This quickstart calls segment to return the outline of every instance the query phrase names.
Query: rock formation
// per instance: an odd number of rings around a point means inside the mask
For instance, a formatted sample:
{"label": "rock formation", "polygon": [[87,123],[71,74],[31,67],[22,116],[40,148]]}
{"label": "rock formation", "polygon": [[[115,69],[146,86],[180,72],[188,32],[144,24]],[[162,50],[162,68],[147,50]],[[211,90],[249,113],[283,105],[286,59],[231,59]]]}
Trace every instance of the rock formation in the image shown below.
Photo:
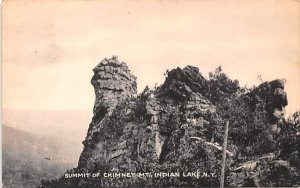
{"label": "rock formation", "polygon": [[104,110],[105,111],[109,111],[111,112],[117,103],[127,98],[135,97],[137,93],[136,90],[137,87],[136,82],[136,77],[131,74],[127,66],[124,62],[120,63],[118,60],[117,56],[113,56],[111,59],[105,59],[100,62],[98,66],[93,69],[94,75],[91,82],[95,89],[96,99],[94,107],[94,115],[97,115],[98,112],[105,114]]}
{"label": "rock formation", "polygon": [[[266,155],[279,156],[277,150],[278,142],[277,138],[283,128],[285,122],[283,118],[284,108],[287,104],[287,98],[284,89],[284,81],[276,80],[264,83],[248,91],[244,91],[237,82],[230,79],[219,70],[208,79],[204,78],[197,67],[189,66],[174,69],[168,72],[165,82],[159,87],[154,90],[147,88],[140,94],[136,94],[136,77],[132,75],[125,63],[120,63],[115,56],[110,59],[104,59],[94,69],[94,75],[91,82],[95,89],[96,98],[94,108],[94,116],[88,130],[87,136],[84,142],[84,148],[76,168],[72,169],[66,173],[103,173],[108,172],[127,173],[194,172],[204,172],[212,176],[194,177],[178,177],[169,175],[163,178],[154,176],[150,177],[114,178],[99,177],[95,178],[63,178],[56,180],[43,182],[42,187],[55,187],[63,185],[65,187],[131,186],[219,186],[219,181],[224,121],[228,120],[230,124],[227,165],[243,172],[247,169],[243,163],[252,158],[259,159]],[[232,170],[227,176],[226,185],[236,186],[245,185],[246,179],[256,180],[257,185],[269,185],[254,178],[243,177],[245,181],[235,183],[236,176],[240,174]],[[257,167],[250,165],[253,171]]]}
{"label": "rock formation", "polygon": [[[117,56],[114,56],[110,59],[104,59],[93,69],[94,73],[91,82],[94,87],[96,97],[93,111],[94,115],[88,131],[86,139],[83,143],[85,147],[81,155],[79,162],[79,167],[86,167],[87,163],[95,157],[99,157],[100,156],[95,156],[90,152],[90,148],[95,146],[95,140],[93,139],[98,139],[100,131],[101,132],[106,120],[111,116],[117,104],[122,102],[128,99],[135,98],[137,94],[137,90],[136,77],[131,74],[127,66],[124,62],[120,63],[118,60]],[[101,144],[97,147],[103,147]],[[107,156],[101,156],[104,158]]]}

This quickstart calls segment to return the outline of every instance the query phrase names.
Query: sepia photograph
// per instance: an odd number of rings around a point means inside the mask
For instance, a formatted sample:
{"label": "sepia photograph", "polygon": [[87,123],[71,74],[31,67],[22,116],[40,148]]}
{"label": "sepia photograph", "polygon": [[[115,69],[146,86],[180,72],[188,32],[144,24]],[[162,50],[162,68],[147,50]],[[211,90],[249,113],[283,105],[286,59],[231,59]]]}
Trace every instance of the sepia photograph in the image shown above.
{"label": "sepia photograph", "polygon": [[2,108],[2,188],[87,188],[112,187],[300,187],[300,0],[277,1],[273,0],[189,0],[144,0],[140,1],[122,0],[118,1],[98,0],[2,0],[2,60],[1,64]]}

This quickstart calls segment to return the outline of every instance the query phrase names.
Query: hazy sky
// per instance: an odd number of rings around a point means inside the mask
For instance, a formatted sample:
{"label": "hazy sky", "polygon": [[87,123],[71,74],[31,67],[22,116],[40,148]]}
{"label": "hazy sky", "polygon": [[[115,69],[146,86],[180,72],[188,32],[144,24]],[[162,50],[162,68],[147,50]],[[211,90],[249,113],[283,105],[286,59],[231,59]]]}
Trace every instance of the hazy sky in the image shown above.
{"label": "hazy sky", "polygon": [[185,1],[181,0],[173,1],[83,1],[67,0],[63,1],[47,0],[7,0],[2,4],[3,28],[2,52],[3,62],[3,108],[29,110],[92,110],[94,101],[94,91],[90,81],[93,74],[92,70],[103,58],[118,55],[120,61],[125,61],[133,72],[138,78],[138,91],[142,90],[146,84],[153,86],[156,82],[160,84],[164,79],[163,74],[167,69],[192,65],[199,67],[200,71],[206,76],[218,66],[222,65],[224,70],[230,77],[239,79],[241,84],[250,86],[261,83],[257,78],[258,74],[262,75],[262,80],[267,81],[278,78],[286,78],[287,82],[286,87],[289,102],[288,113],[300,108],[300,2],[295,0],[278,1],[274,0],[225,1],[213,0]]}

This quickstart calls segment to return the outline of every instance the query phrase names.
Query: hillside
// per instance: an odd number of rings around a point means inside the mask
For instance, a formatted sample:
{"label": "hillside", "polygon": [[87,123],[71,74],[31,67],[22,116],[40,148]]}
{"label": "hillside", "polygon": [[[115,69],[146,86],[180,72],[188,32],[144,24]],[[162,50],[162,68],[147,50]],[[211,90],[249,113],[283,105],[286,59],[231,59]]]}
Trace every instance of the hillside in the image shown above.
{"label": "hillside", "polygon": [[2,113],[3,115],[3,124],[8,125],[13,128],[23,131],[35,134],[40,136],[51,137],[53,141],[59,141],[61,146],[65,148],[63,149],[68,152],[69,157],[68,161],[72,161],[74,165],[76,165],[81,152],[83,147],[82,142],[84,139],[87,132],[86,124],[90,123],[92,112],[86,111],[68,111],[64,110],[58,111],[48,111],[18,110],[4,109]]}
{"label": "hillside", "polygon": [[72,156],[65,150],[60,141],[50,137],[40,136],[3,125],[2,130],[3,136],[2,149],[3,175],[3,181],[4,187],[10,188],[11,187],[37,187],[42,179],[57,178],[61,176],[66,170],[74,165],[74,162],[67,160]]}

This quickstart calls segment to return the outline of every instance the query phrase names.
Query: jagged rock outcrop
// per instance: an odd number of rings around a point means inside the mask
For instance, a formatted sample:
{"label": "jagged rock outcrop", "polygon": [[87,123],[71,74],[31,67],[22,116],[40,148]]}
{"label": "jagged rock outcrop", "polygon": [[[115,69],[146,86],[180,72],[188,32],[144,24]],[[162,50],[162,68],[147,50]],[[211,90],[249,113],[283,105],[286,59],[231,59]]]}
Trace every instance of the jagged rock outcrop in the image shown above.
{"label": "jagged rock outcrop", "polygon": [[[287,98],[284,89],[284,80],[276,80],[269,82],[265,82],[252,90],[231,100],[231,106],[230,115],[232,118],[228,117],[232,121],[230,132],[235,142],[239,142],[240,149],[243,154],[247,155],[264,154],[260,152],[265,152],[274,150],[275,144],[275,137],[280,131],[283,125],[283,121],[285,113],[285,107],[287,104]],[[266,140],[263,143],[262,140]]]}
{"label": "jagged rock outcrop", "polygon": [[198,67],[188,66],[182,69],[178,68],[170,71],[166,80],[158,92],[158,98],[163,101],[166,101],[173,104],[184,103],[186,108],[190,110],[190,111],[195,110],[198,112],[207,112],[214,113],[215,109],[210,101],[205,98],[201,93],[205,93],[207,88],[208,81],[199,73]]}
{"label": "jagged rock outcrop", "polygon": [[257,97],[256,98],[257,102],[262,101],[267,101],[265,109],[271,114],[272,114],[275,119],[275,120],[282,119],[285,113],[285,107],[288,103],[286,93],[284,90],[285,81],[283,80],[275,80],[270,82],[266,82],[262,84],[253,91],[253,93],[255,93]]}
{"label": "jagged rock outcrop", "polygon": [[[79,160],[78,167],[69,171],[69,173],[95,172],[99,173],[110,172],[130,173],[191,172],[195,171],[215,174],[215,176],[203,177],[182,177],[167,176],[163,178],[159,177],[111,178],[100,177],[96,178],[80,178],[68,179],[62,178],[58,181],[44,182],[43,187],[53,187],[63,185],[67,187],[127,186],[219,186],[221,154],[223,139],[223,125],[225,120],[230,122],[228,146],[228,154],[227,165],[238,170],[229,172],[225,183],[232,186],[245,185],[244,181],[236,184],[236,177],[241,176],[245,179],[250,177],[241,175],[245,173],[244,163],[250,158],[262,160],[249,167],[251,171],[255,169],[267,159],[261,156],[271,155],[273,160],[279,160],[277,151],[278,141],[278,136],[283,128],[285,122],[283,118],[284,108],[287,104],[287,98],[284,89],[284,83],[281,79],[264,83],[249,91],[243,91],[237,81],[233,81],[224,74],[218,71],[208,79],[204,78],[197,67],[189,66],[182,69],[178,68],[169,71],[165,81],[161,86],[154,90],[147,88],[137,96],[136,91],[136,77],[132,75],[125,63],[119,63],[117,57],[105,59],[94,69],[94,75],[91,82],[95,89],[96,98],[94,108],[94,115],[84,142],[84,148]],[[260,182],[254,179],[258,185],[268,185]],[[280,160],[280,164],[287,164]]]}

